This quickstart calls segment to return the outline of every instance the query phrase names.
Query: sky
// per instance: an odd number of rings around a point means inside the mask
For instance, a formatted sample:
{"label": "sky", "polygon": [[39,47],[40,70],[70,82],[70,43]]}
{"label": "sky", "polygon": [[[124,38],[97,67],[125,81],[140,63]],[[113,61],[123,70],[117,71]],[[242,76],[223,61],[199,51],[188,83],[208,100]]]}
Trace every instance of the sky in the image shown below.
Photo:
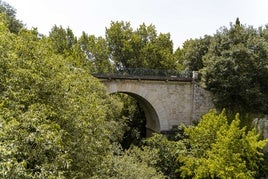
{"label": "sky", "polygon": [[33,27],[37,28],[40,33],[47,35],[54,25],[61,26],[65,28],[69,27],[78,38],[83,31],[90,35],[101,36],[105,37],[105,28],[109,28],[111,21],[125,21],[129,22],[134,30],[143,23],[147,25],[151,24],[155,26],[158,33],[170,33],[175,49],[182,46],[187,39],[193,39],[202,37],[205,35],[214,35],[222,26],[229,27],[230,23],[234,23],[237,17],[239,18],[241,23],[245,25],[249,25],[257,28],[268,24],[268,0],[2,0],[9,4],[17,10],[17,18],[21,20],[29,29]]}

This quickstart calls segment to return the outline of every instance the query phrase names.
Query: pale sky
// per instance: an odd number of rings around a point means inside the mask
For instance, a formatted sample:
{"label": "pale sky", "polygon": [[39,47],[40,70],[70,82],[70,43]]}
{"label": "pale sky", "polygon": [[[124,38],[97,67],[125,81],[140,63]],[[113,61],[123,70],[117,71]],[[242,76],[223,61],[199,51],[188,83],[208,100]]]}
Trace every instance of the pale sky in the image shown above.
{"label": "pale sky", "polygon": [[73,30],[74,34],[79,37],[83,31],[89,34],[105,37],[105,27],[109,27],[111,21],[126,21],[130,22],[132,27],[135,29],[144,22],[147,25],[154,24],[158,33],[170,33],[174,44],[174,49],[182,45],[185,40],[192,38],[199,38],[205,35],[212,35],[223,26],[229,27],[230,22],[234,22],[238,16],[242,24],[251,25],[256,28],[268,24],[268,0],[2,0],[8,3],[17,10],[17,18],[21,20],[26,24],[28,28],[37,27],[40,33],[47,35],[54,25],[63,26],[64,28],[69,27]]}

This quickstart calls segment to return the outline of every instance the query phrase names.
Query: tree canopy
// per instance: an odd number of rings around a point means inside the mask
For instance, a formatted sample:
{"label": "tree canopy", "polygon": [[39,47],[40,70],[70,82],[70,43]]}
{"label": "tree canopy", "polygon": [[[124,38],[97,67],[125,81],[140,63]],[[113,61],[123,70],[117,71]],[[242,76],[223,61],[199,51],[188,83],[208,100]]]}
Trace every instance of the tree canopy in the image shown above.
{"label": "tree canopy", "polygon": [[208,53],[203,56],[204,66],[205,66],[202,70],[204,84],[207,89],[213,93],[216,106],[220,108],[227,108],[228,110],[232,110],[236,112],[263,113],[267,113],[268,101],[267,102],[268,88],[268,41],[263,38],[256,29],[242,25],[237,21],[235,25],[231,25],[230,29],[224,28],[214,36],[209,47]]}
{"label": "tree canopy", "polygon": [[40,34],[37,29],[27,30],[16,17],[16,11],[6,3],[0,1],[0,166],[0,178],[181,178],[256,178],[267,177],[267,163],[263,162],[264,156],[262,149],[268,141],[260,138],[255,129],[242,127],[241,122],[245,118],[237,116],[228,121],[225,111],[219,114],[215,111],[208,112],[196,126],[181,127],[171,142],[165,135],[156,134],[151,138],[141,141],[142,131],[137,131],[145,127],[144,115],[137,102],[125,95],[109,95],[102,84],[89,73],[104,73],[123,68],[153,68],[197,70],[201,72],[203,85],[214,94],[214,101],[219,110],[225,108],[234,112],[267,114],[268,103],[267,99],[268,69],[267,59],[268,41],[268,27],[256,29],[242,25],[238,19],[229,29],[224,27],[214,35],[186,41],[183,46],[175,51],[169,33],[157,33],[155,26],[142,24],[134,31],[129,22],[112,22],[106,30],[106,37],[97,37],[83,32],[80,37],[76,37],[70,28],[55,25],[48,36]]}
{"label": "tree canopy", "polygon": [[198,39],[192,39],[185,41],[182,48],[177,50],[178,58],[178,63],[182,65],[184,69],[199,71],[201,75],[201,85],[213,94],[213,101],[216,107],[220,110],[224,108],[229,112],[233,113],[250,114],[267,114],[267,109],[268,105],[267,101],[268,87],[268,55],[267,26],[256,29],[251,26],[247,26],[240,23],[239,19],[237,18],[234,24],[231,23],[229,28],[225,27],[220,28],[214,35],[210,36],[206,35]]}
{"label": "tree canopy", "polygon": [[[132,166],[142,167],[144,176],[162,176],[157,171],[146,164],[141,165],[139,160],[131,157],[132,162],[127,165],[128,159],[128,154],[116,156],[114,148],[118,148],[118,142],[123,135],[122,131],[123,121],[119,114],[123,104],[116,99],[108,95],[103,86],[84,69],[74,66],[65,59],[66,56],[52,50],[54,48],[49,38],[40,36],[36,30],[21,30],[18,35],[11,33],[7,27],[3,16],[1,16],[0,33],[0,53],[1,57],[0,66],[0,155],[0,176],[4,178],[85,178],[106,176],[107,171],[111,170],[113,166],[125,162],[115,173],[108,174],[112,177],[119,176],[125,176]],[[129,172],[127,176],[132,177],[140,175],[142,173]]]}
{"label": "tree canopy", "polygon": [[138,29],[134,31],[129,22],[112,22],[110,27],[106,29],[106,37],[112,60],[117,68],[136,68],[167,69],[177,69],[177,62],[174,56],[173,51],[173,43],[171,39],[169,33],[165,34],[162,33],[158,34],[155,28],[155,26],[151,25],[147,26],[144,24],[140,25]]}
{"label": "tree canopy", "polygon": [[227,117],[224,111],[220,114],[215,111],[211,111],[203,116],[199,124],[195,127],[189,127],[185,129],[185,135],[189,137],[184,140],[186,152],[181,154],[177,159],[184,164],[180,168],[182,178],[254,178],[258,175],[259,164],[263,159],[263,155],[262,151],[264,146],[267,144],[268,140],[259,140],[259,135],[255,129],[246,132],[245,127],[241,129],[239,124],[240,120],[238,114],[233,121],[229,125],[228,122]]}
{"label": "tree canopy", "polygon": [[18,33],[20,29],[24,27],[24,26],[21,21],[16,18],[16,10],[11,6],[7,3],[1,0],[0,1],[0,13],[4,14],[4,16],[6,20],[5,22],[7,23],[7,27],[9,28],[10,32],[14,33]]}

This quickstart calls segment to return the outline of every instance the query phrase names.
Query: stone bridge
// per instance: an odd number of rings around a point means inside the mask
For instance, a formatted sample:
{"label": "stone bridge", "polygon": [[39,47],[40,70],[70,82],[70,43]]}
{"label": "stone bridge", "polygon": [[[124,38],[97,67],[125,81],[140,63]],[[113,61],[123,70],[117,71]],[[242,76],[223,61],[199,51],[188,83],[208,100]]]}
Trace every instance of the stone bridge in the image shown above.
{"label": "stone bridge", "polygon": [[198,120],[202,114],[206,113],[212,106],[210,94],[202,88],[191,78],[178,78],[177,76],[163,77],[149,77],[117,76],[119,75],[114,76],[96,75],[107,88],[110,93],[124,93],[131,96],[137,100],[145,112],[146,122],[147,136],[150,136],[152,132],[167,133],[180,124],[190,125],[193,121]]}

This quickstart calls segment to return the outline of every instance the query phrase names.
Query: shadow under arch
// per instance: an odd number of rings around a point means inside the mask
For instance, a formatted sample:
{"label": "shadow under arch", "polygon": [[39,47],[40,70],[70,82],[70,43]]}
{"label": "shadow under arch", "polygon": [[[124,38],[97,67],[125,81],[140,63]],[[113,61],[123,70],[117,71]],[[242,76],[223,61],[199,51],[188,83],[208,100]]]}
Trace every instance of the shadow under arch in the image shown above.
{"label": "shadow under arch", "polygon": [[118,91],[111,94],[121,93],[126,94],[132,97],[137,100],[140,106],[143,110],[145,114],[146,122],[146,137],[148,137],[152,136],[153,133],[160,133],[160,127],[159,118],[156,111],[152,105],[143,97],[137,94],[129,92],[122,91]]}

